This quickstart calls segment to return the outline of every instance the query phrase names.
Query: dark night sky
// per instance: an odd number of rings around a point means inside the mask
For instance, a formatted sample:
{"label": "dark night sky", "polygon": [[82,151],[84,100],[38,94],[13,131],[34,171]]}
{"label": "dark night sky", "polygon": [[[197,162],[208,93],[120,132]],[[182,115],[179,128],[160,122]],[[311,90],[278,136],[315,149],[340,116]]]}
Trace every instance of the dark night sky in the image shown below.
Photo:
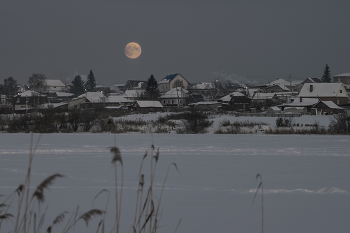
{"label": "dark night sky", "polygon": [[[296,79],[303,79],[307,77],[320,77],[327,62],[333,75],[350,71],[350,1],[328,1],[320,0],[298,1],[171,1],[167,0],[119,1],[115,0],[85,1],[5,1],[0,1],[0,72],[1,84],[3,79],[12,76],[24,85],[32,73],[43,73],[50,79],[71,80],[75,74],[87,74],[92,69],[98,83],[107,85],[124,83],[129,79],[147,80],[152,73],[158,81],[169,73],[180,72],[189,82],[212,81],[214,77],[255,80],[263,83],[278,78],[285,78],[290,74]],[[142,48],[142,56],[133,60],[124,56],[124,48],[127,43],[133,41],[139,43]]]}

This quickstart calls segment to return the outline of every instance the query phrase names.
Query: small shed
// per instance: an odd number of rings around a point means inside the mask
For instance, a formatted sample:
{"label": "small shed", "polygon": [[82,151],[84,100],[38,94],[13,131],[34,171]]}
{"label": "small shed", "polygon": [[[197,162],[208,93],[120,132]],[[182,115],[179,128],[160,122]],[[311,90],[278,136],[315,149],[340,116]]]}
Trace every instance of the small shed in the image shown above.
{"label": "small shed", "polygon": [[132,111],[146,112],[153,111],[161,111],[163,109],[163,105],[158,101],[136,101],[135,103],[130,106],[132,107],[130,107]]}
{"label": "small shed", "polygon": [[281,109],[280,108],[276,106],[271,106],[273,107],[269,107],[266,111],[266,113],[270,114],[281,113]]}

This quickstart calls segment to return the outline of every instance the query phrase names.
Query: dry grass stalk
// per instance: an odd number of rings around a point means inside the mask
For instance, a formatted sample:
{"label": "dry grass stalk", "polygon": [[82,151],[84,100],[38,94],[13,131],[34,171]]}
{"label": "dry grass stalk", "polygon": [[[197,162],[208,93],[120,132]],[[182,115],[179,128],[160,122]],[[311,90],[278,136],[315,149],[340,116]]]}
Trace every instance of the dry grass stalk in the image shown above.
{"label": "dry grass stalk", "polygon": [[[123,178],[124,174],[123,165],[122,159],[120,151],[118,147],[115,146],[111,148],[110,151],[113,155],[112,161],[110,162],[114,165],[115,177],[115,188],[116,208],[116,220],[115,225],[116,223],[115,230],[118,233],[119,231],[120,220],[121,210],[121,204],[123,188]],[[121,182],[120,198],[118,201],[118,185],[117,180],[118,182],[117,169],[117,162],[119,161],[122,167],[121,172],[122,173]],[[116,138],[115,140],[115,145],[116,143]]]}
{"label": "dry grass stalk", "polygon": [[262,206],[262,233],[263,233],[264,219],[264,213],[263,198],[263,183],[262,178],[260,174],[257,174],[256,176],[256,180],[260,179],[260,182],[256,191],[252,202],[254,202],[255,199],[260,188],[261,188],[262,196],[261,202]]}

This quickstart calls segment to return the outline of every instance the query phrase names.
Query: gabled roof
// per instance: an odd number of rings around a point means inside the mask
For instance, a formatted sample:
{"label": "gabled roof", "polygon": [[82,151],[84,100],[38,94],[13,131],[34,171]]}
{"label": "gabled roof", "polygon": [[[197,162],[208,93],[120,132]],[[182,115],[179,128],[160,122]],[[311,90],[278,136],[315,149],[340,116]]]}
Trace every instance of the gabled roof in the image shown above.
{"label": "gabled roof", "polygon": [[137,103],[140,107],[157,107],[161,108],[164,106],[158,101],[136,101],[135,104]]}
{"label": "gabled roof", "polygon": [[239,92],[233,92],[229,94],[230,97],[237,96],[245,96],[245,95]]}
{"label": "gabled roof", "polygon": [[344,109],[342,108],[337,105],[332,101],[321,101],[321,100],[317,102],[314,106],[314,107],[320,103],[324,103],[325,105],[331,109]]}
{"label": "gabled roof", "polygon": [[255,93],[252,98],[254,100],[260,100],[267,99],[271,99],[275,97],[277,97],[276,93]]}
{"label": "gabled roof", "polygon": [[318,98],[297,98],[293,101],[295,102],[289,103],[285,103],[280,106],[284,106],[295,107],[301,106],[299,107],[304,106],[312,106],[316,104],[319,100]]}
{"label": "gabled roof", "polygon": [[289,91],[291,90],[284,85],[285,84],[275,83],[277,84],[273,84],[273,85],[266,88],[267,89],[278,86],[279,87],[284,91]]}
{"label": "gabled roof", "polygon": [[162,99],[169,98],[176,98],[187,97],[188,92],[187,90],[180,87],[176,87],[169,91],[165,93],[165,94],[161,96]]}
{"label": "gabled roof", "polygon": [[76,99],[84,97],[90,102],[92,103],[107,102],[108,102],[108,99],[100,92],[87,92],[77,97]]}
{"label": "gabled roof", "polygon": [[125,98],[123,97],[125,96],[120,96],[120,95],[118,96],[109,96],[108,98],[108,102],[113,103],[128,103],[133,102],[135,101],[131,101]]}
{"label": "gabled roof", "polygon": [[69,97],[75,95],[72,93],[58,92],[56,92],[54,93],[58,96],[56,97]]}
{"label": "gabled roof", "polygon": [[344,73],[340,74],[333,76],[334,77],[350,77],[350,73]]}
{"label": "gabled roof", "polygon": [[65,87],[65,85],[61,82],[63,81],[57,80],[46,79],[45,81],[47,86],[50,87]]}
{"label": "gabled roof", "polygon": [[26,97],[30,97],[34,95],[37,96],[45,96],[47,95],[42,95],[38,92],[29,90],[24,92],[17,94],[19,95],[15,95],[15,96]]}
{"label": "gabled roof", "polygon": [[[302,88],[298,96],[301,97],[316,97],[314,98],[321,97],[348,97],[348,95],[344,86],[342,83],[305,83]],[[310,88],[310,87],[312,84],[312,92]],[[340,90],[342,90],[342,93],[340,93]]]}
{"label": "gabled roof", "polygon": [[60,102],[62,103],[48,103],[42,104],[37,107],[40,109],[55,108],[62,106],[67,105],[69,104],[65,102]]}
{"label": "gabled roof", "polygon": [[169,74],[159,82],[159,84],[162,83],[169,83],[175,78],[179,75],[183,78],[188,82],[180,73],[171,73]]}

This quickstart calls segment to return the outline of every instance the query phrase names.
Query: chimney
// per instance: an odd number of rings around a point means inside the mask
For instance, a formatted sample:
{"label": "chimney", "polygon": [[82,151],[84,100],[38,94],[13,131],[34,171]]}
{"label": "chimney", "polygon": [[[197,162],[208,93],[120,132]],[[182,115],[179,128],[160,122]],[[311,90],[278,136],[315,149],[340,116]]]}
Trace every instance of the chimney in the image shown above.
{"label": "chimney", "polygon": [[302,97],[300,97],[300,102],[302,102]]}
{"label": "chimney", "polygon": [[314,91],[313,90],[313,85],[310,85],[310,92]]}

